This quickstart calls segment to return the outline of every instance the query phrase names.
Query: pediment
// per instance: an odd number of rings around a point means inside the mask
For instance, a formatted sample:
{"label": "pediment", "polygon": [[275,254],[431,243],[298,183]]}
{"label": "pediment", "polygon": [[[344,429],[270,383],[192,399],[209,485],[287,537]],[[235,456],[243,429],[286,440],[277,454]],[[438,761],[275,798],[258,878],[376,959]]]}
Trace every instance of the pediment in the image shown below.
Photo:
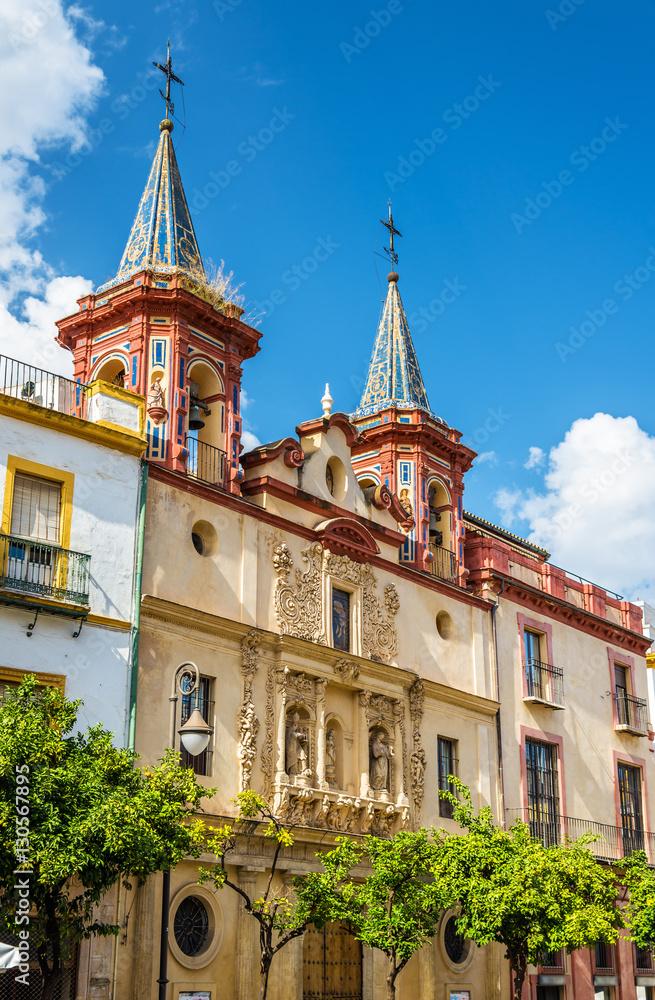
{"label": "pediment", "polygon": [[335,554],[348,556],[353,560],[359,562],[367,562],[379,553],[380,549],[372,535],[365,527],[353,519],[345,517],[338,517],[319,522],[314,528],[318,540],[324,549],[328,549]]}

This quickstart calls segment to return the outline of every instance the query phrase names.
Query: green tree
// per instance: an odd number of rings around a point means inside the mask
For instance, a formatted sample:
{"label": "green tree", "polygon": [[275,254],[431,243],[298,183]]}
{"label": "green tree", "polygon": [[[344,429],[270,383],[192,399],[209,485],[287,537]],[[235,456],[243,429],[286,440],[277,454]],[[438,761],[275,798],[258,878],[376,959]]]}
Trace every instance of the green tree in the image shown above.
{"label": "green tree", "polygon": [[[217,865],[211,869],[200,868],[200,882],[212,882],[217,889],[227,886],[241,897],[246,910],[259,923],[260,957],[260,1000],[266,999],[271,965],[276,954],[291,941],[301,935],[311,923],[321,927],[332,918],[331,908],[333,896],[330,877],[324,873],[315,873],[300,882],[294,898],[289,888],[280,885],[278,867],[283,850],[293,845],[292,827],[285,826],[274,814],[263,797],[251,790],[238,793],[235,800],[239,807],[239,815],[233,824],[227,824],[213,831],[207,845],[217,858]],[[275,843],[264,893],[257,898],[253,898],[236,882],[231,879],[226,868],[237,845],[238,823],[265,823],[264,835]]]}
{"label": "green tree", "polygon": [[[382,951],[388,959],[387,999],[394,1000],[396,993],[396,980],[413,954],[432,938],[446,901],[440,884],[431,874],[440,844],[429,839],[426,830],[416,832],[400,831],[391,840],[368,836],[361,845],[347,838],[338,838],[335,849],[319,857],[329,878],[325,890],[333,892],[333,902],[326,901],[326,907],[334,919],[343,919],[352,934],[365,945]],[[352,871],[358,868],[368,872],[360,882],[352,881]]]}
{"label": "green tree", "polygon": [[614,872],[598,863],[587,847],[594,837],[585,834],[579,841],[546,847],[531,835],[527,825],[519,820],[508,830],[501,830],[494,823],[489,807],[474,815],[469,790],[455,778],[448,777],[458,790],[459,799],[449,792],[439,793],[454,805],[454,818],[468,833],[444,838],[435,859],[434,875],[454,904],[459,904],[458,932],[469,937],[480,946],[494,941],[503,944],[514,975],[514,998],[520,1000],[528,964],[540,964],[545,953],[592,947],[600,940],[615,942],[624,923],[617,901],[617,880]]}
{"label": "green tree", "polygon": [[630,938],[641,948],[651,950],[655,941],[655,870],[649,866],[649,861],[645,852],[640,850],[616,863],[614,867],[619,880],[630,893],[623,913],[630,930]]}
{"label": "green tree", "polygon": [[52,1000],[64,975],[64,961],[74,943],[94,935],[117,935],[120,927],[101,923],[93,909],[120,878],[130,888],[130,878],[142,881],[151,873],[174,866],[187,855],[199,856],[204,840],[204,823],[193,816],[207,792],[198,785],[192,770],[180,767],[178,755],[169,750],[159,766],[145,769],[134,767],[135,753],[114,747],[111,734],[98,726],[72,736],[80,701],[69,701],[58,689],[38,689],[35,676],[25,677],[16,691],[9,690],[0,711],[0,925],[13,934],[22,931],[21,942],[38,960],[42,978],[42,1000]]}

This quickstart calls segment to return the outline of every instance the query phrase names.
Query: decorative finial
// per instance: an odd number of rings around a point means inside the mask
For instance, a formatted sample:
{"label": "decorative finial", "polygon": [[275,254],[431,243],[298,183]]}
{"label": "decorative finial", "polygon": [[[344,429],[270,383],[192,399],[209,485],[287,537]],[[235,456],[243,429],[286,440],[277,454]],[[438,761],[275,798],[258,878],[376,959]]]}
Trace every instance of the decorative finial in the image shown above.
{"label": "decorative finial", "polygon": [[330,394],[329,383],[326,383],[325,388],[325,392],[323,397],[321,401],[324,417],[328,417],[331,413],[332,405],[334,401]]}
{"label": "decorative finial", "polygon": [[162,65],[157,62],[153,61],[153,65],[161,70],[166,75],[166,93],[159,89],[159,93],[166,103],[166,118],[160,123],[160,130],[165,130],[172,131],[173,125],[170,120],[174,112],[174,106],[170,96],[170,85],[172,80],[183,86],[183,81],[172,72],[172,63],[170,53],[170,38],[167,47],[167,61],[165,65]]}
{"label": "decorative finial", "polygon": [[394,228],[391,207],[391,202],[389,199],[388,216],[388,221],[380,220],[382,224],[388,229],[390,242],[389,248],[383,248],[389,256],[392,269],[388,276],[388,282],[398,281],[399,276],[395,269],[398,260],[398,256],[394,249],[394,234],[402,238],[402,234]]}

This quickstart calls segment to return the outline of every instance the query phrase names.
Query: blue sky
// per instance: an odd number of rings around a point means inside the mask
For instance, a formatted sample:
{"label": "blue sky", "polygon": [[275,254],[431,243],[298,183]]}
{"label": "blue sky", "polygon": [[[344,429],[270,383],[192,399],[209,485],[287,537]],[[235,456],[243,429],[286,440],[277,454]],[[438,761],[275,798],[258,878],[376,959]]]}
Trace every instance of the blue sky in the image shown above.
{"label": "blue sky", "polygon": [[[525,534],[568,502],[558,448],[575,422],[600,412],[637,422],[608,425],[628,435],[605,447],[606,429],[587,423],[601,456],[588,474],[610,465],[638,428],[639,460],[629,461],[632,493],[642,491],[638,516],[653,521],[653,317],[655,313],[655,197],[653,193],[652,6],[640,0],[533,2],[435,4],[424,0],[393,0],[389,3],[266,4],[257,0],[166,0],[136,4],[115,0],[68,11],[68,23],[106,81],[91,86],[80,113],[89,143],[71,157],[71,138],[40,143],[28,171],[44,183],[36,196],[45,219],[22,241],[58,275],[79,275],[98,286],[116,271],[157,141],[163,102],[143,84],[153,58],[162,60],[170,34],[175,71],[185,80],[184,103],[177,90],[175,135],[178,158],[202,253],[233,270],[250,307],[262,312],[262,353],[243,370],[251,430],[263,441],[289,435],[300,421],[318,415],[325,381],[329,381],[336,408],[352,412],[358,402],[376,328],[388,265],[373,253],[385,243],[378,224],[390,196],[398,229],[400,287],[432,408],[485,457],[467,477],[466,507]],[[622,562],[600,564],[591,544],[580,550],[555,539],[554,556],[580,558],[579,573],[604,572],[603,582],[626,588],[632,573]],[[600,503],[581,516],[590,538],[611,517],[613,482]],[[631,582],[649,587],[653,577],[642,565]],[[283,304],[265,309],[275,288],[286,296]],[[9,305],[16,317],[25,301],[19,290]],[[314,255],[320,240],[330,248],[320,263]]]}

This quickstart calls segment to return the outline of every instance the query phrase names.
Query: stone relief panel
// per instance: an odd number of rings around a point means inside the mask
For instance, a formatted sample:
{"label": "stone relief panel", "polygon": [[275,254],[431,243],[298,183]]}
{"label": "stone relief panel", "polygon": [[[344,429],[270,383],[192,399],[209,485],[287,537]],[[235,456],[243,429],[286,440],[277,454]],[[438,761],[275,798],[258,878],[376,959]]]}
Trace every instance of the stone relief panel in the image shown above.
{"label": "stone relief panel", "polygon": [[[386,584],[382,598],[376,594],[377,580],[370,565],[356,562],[345,555],[338,555],[323,549],[320,543],[312,543],[303,550],[302,557],[307,569],[296,569],[292,582],[293,559],[286,543],[281,543],[274,548],[272,559],[277,576],[274,594],[276,619],[281,633],[327,645],[326,631],[327,609],[323,608],[323,579],[327,574],[335,580],[353,584],[362,589],[362,651],[364,656],[379,662],[388,662],[398,653],[398,635],[394,620],[399,608],[398,594],[393,584]],[[345,661],[339,660],[340,668],[345,670]]]}
{"label": "stone relief panel", "polygon": [[237,753],[240,768],[239,783],[239,792],[250,788],[253,763],[256,756],[256,741],[260,723],[255,713],[252,688],[254,677],[258,667],[260,633],[252,629],[241,641],[241,669],[244,681],[243,700],[237,719],[238,744]]}
{"label": "stone relief panel", "polygon": [[426,763],[426,756],[422,745],[420,727],[423,716],[424,706],[424,687],[421,679],[417,678],[410,689],[409,695],[411,728],[412,732],[412,750],[410,760],[411,786],[412,799],[414,804],[415,822],[419,826],[424,793],[424,778]]}

